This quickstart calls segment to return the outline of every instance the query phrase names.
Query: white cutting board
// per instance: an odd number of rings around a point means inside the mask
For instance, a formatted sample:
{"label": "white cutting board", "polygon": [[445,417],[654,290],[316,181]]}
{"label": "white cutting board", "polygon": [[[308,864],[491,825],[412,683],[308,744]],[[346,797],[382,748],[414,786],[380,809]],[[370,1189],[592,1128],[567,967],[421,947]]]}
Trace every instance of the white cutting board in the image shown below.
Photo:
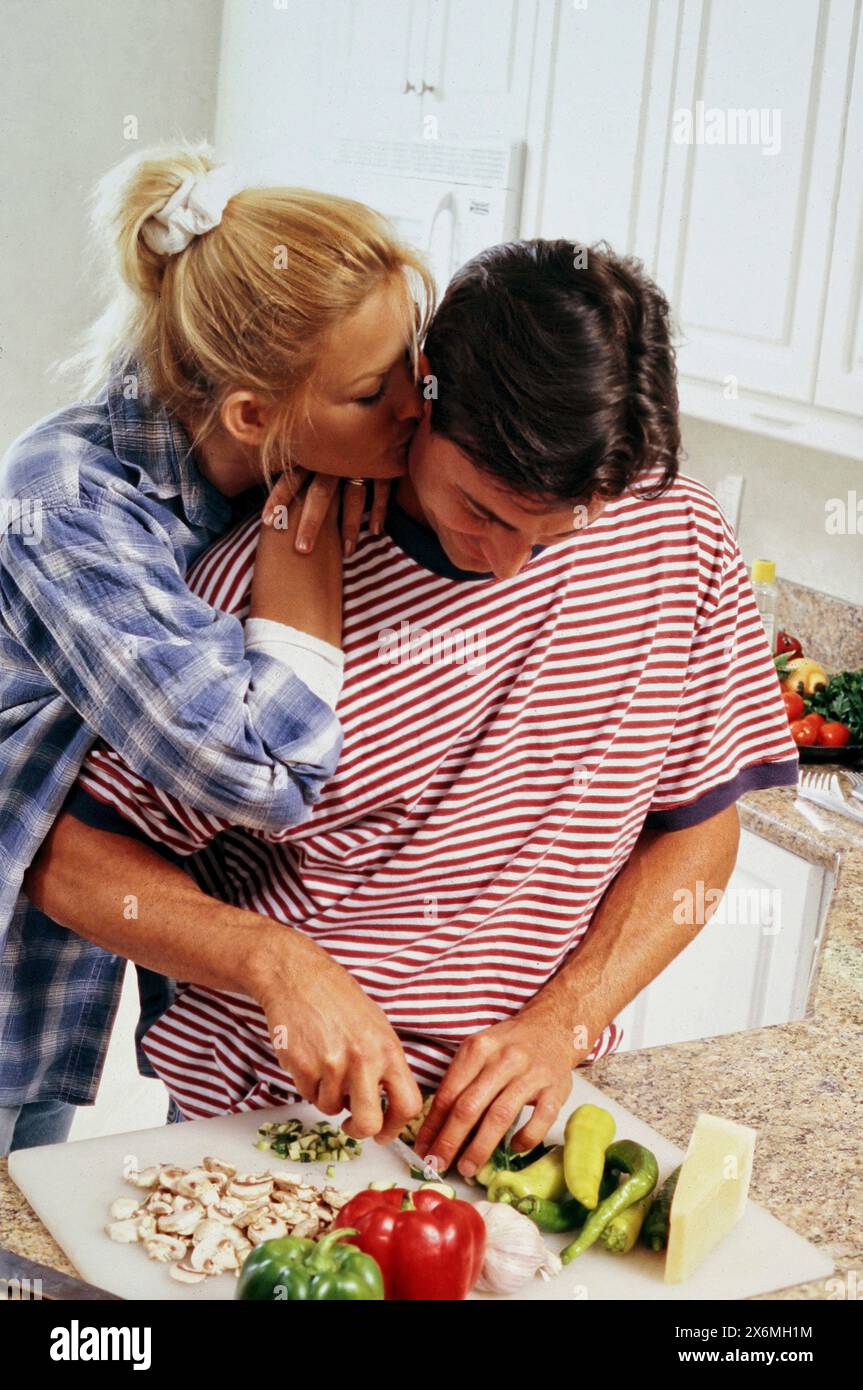
{"label": "white cutting board", "polygon": [[[112,1243],[104,1232],[111,1202],[120,1195],[137,1195],[122,1177],[125,1163],[138,1168],[167,1162],[192,1167],[208,1155],[223,1158],[249,1173],[272,1167],[301,1174],[304,1180],[325,1183],[324,1164],[291,1164],[253,1148],[261,1122],[298,1116],[313,1122],[325,1117],[309,1105],[295,1105],[14,1152],[9,1156],[9,1174],[84,1279],[128,1299],[197,1301],[234,1298],[235,1276],[221,1275],[194,1286],[178,1285],[165,1266],[148,1259],[139,1246]],[[663,1279],[664,1257],[639,1247],[623,1257],[593,1247],[549,1282],[538,1278],[513,1297],[520,1299],[666,1300],[739,1299],[826,1277],[835,1269],[830,1258],[751,1201],[741,1221],[688,1282],[667,1286]],[[636,1140],[653,1150],[660,1167],[660,1181],[682,1160],[683,1152],[576,1074],[571,1097],[549,1139],[561,1143],[564,1119],[576,1106],[587,1102],[607,1108],[617,1121],[617,1137]],[[366,1141],[360,1158],[336,1165],[334,1185],[353,1193],[373,1181],[394,1181],[413,1186],[407,1167],[387,1148]],[[448,1175],[460,1198],[482,1200],[485,1192]],[[572,1237],[546,1235],[546,1241],[560,1250]]]}

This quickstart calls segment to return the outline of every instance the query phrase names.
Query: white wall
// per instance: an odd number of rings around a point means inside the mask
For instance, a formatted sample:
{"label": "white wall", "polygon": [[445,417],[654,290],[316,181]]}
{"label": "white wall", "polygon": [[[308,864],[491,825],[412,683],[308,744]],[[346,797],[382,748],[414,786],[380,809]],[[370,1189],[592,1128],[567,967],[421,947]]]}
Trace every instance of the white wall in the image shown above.
{"label": "white wall", "polygon": [[855,461],[702,420],[683,417],[683,443],[688,456],[683,470],[712,487],[724,474],[741,474],[744,479],[738,537],[745,560],[750,564],[754,558],[774,559],[779,577],[863,606],[863,530],[831,535],[826,528],[826,502],[855,492],[863,503],[863,467]]}
{"label": "white wall", "polygon": [[320,44],[321,11],[318,0],[295,0],[277,5],[271,0],[226,0],[224,9],[216,134],[221,155],[242,169],[250,182],[320,187],[321,154],[324,142],[319,105],[313,97],[321,85],[322,48],[337,45],[337,34],[330,34],[327,45]]}
{"label": "white wall", "polygon": [[[86,197],[96,178],[134,149],[180,136],[213,138],[222,0],[2,0],[3,76],[0,85],[0,128],[2,132],[0,226],[0,454],[25,427],[69,400],[71,388],[48,377],[48,365],[69,350],[74,334],[89,322],[95,310],[86,233]],[[138,143],[124,139],[124,117],[138,117]]]}

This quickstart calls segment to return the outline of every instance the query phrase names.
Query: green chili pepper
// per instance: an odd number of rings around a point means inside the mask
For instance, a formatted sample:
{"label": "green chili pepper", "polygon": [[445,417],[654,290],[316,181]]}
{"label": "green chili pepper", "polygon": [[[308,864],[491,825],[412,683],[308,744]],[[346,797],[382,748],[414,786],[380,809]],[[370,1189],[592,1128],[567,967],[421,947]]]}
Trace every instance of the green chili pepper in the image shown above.
{"label": "green chili pepper", "polygon": [[668,1176],[656,1195],[644,1222],[641,1233],[642,1241],[654,1251],[660,1251],[666,1248],[668,1240],[670,1221],[670,1209],[681,1170],[681,1164]]}
{"label": "green chili pepper", "polygon": [[[563,1232],[581,1227],[590,1213],[576,1199],[566,1196],[562,1201],[555,1201],[534,1197],[521,1198],[515,1203],[516,1209],[530,1217],[540,1229],[550,1232]],[[618,1174],[609,1170],[604,1174],[600,1190],[600,1198],[604,1199],[618,1186]],[[500,1199],[505,1201],[510,1194],[504,1192]]]}
{"label": "green chili pepper", "polygon": [[506,1143],[501,1143],[495,1149],[490,1160],[474,1175],[476,1183],[487,1188],[500,1171],[519,1171],[531,1165],[547,1152],[546,1146],[541,1144],[528,1151],[515,1153]]}
{"label": "green chili pepper", "polygon": [[600,1186],[603,1175],[606,1150],[614,1137],[615,1123],[609,1112],[589,1103],[577,1108],[569,1117],[566,1123],[564,1137],[565,1175],[568,1192],[589,1210],[595,1208],[600,1200]]}
{"label": "green chili pepper", "polygon": [[534,1197],[520,1198],[515,1204],[515,1209],[529,1217],[543,1232],[564,1232],[581,1228],[588,1215],[587,1210],[573,1198],[557,1201]]}
{"label": "green chili pepper", "polygon": [[654,1154],[634,1141],[621,1140],[609,1146],[606,1152],[606,1169],[611,1173],[628,1173],[628,1177],[592,1211],[576,1239],[561,1252],[560,1258],[565,1265],[590,1247],[614,1218],[652,1192],[658,1179],[658,1167]]}
{"label": "green chili pepper", "polygon": [[635,1245],[652,1200],[652,1191],[639,1201],[628,1207],[612,1219],[600,1234],[598,1241],[603,1247],[615,1253],[628,1253]]}
{"label": "green chili pepper", "polygon": [[535,1197],[556,1201],[566,1197],[567,1191],[564,1169],[564,1155],[562,1147],[556,1147],[529,1166],[519,1171],[501,1171],[495,1175],[488,1187],[487,1194],[490,1201],[505,1201],[516,1202],[519,1198]]}
{"label": "green chili pepper", "polygon": [[340,1243],[343,1237],[358,1234],[354,1228],[342,1228],[329,1232],[318,1241],[294,1237],[287,1237],[265,1241],[253,1249],[244,1262],[237,1285],[236,1299],[256,1301],[323,1301],[327,1300],[384,1301],[384,1286],[381,1270],[376,1260],[353,1245]]}

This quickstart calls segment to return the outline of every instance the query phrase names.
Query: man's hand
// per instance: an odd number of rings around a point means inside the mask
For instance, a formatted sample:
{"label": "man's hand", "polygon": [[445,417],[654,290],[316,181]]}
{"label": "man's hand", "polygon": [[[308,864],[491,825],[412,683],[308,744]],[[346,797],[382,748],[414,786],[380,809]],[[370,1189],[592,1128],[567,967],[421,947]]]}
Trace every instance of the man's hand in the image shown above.
{"label": "man's hand", "polygon": [[[303,1096],[330,1114],[349,1106],[352,1118],[343,1127],[356,1137],[389,1142],[421,1109],[422,1097],[405,1059],[400,1042],[383,1013],[351,975],[310,938],[282,923],[210,898],[182,868],[163,859],[152,846],[83,824],[68,813],[61,813],[26,875],[24,887],[31,902],[58,923],[104,949],[174,979],[195,982],[209,988],[245,994],[258,1001],[265,1012],[276,1052]],[[137,910],[130,920],[122,907],[133,896]],[[380,1088],[389,1095],[386,1115],[380,1105]]]}
{"label": "man's hand", "polygon": [[[593,916],[589,931],[564,965],[517,1016],[474,1035],[463,1044],[445,1076],[431,1110],[418,1135],[415,1148],[420,1156],[433,1155],[441,1169],[449,1164],[467,1138],[471,1139],[457,1167],[467,1177],[486,1161],[526,1103],[535,1105],[534,1114],[511,1141],[514,1148],[525,1150],[542,1141],[570,1092],[573,1069],[586,1059],[592,1045],[582,1046],[586,1039],[598,1039],[606,1025],[668,965],[700,931],[714,909],[735,865],[739,835],[737,811],[733,804],[707,820],[678,831],[643,831],[623,868],[609,886]],[[678,916],[679,892],[686,887],[695,899],[699,884],[711,906],[702,918],[681,923]]]}
{"label": "man's hand", "polygon": [[542,1142],[572,1090],[572,1070],[590,1050],[577,1051],[570,1033],[555,1012],[533,1004],[514,1017],[475,1034],[462,1044],[437,1091],[433,1105],[417,1137],[415,1148],[420,1157],[432,1156],[440,1173],[446,1170],[469,1136],[473,1136],[457,1164],[464,1177],[471,1177],[490,1157],[525,1105],[533,1105],[533,1115],[514,1137],[511,1146],[523,1152]]}
{"label": "man's hand", "polygon": [[[344,478],[326,474],[311,474],[301,467],[295,467],[277,479],[263,509],[262,518],[265,525],[272,526],[279,520],[279,508],[289,509],[291,502],[305,489],[295,545],[299,551],[308,552],[313,550],[334,496]],[[343,490],[341,529],[344,555],[350,555],[355,549],[365,503],[366,489],[346,483]],[[373,500],[369,523],[371,535],[381,535],[387,508],[391,479],[375,479]]]}
{"label": "man's hand", "polygon": [[[379,1143],[389,1143],[422,1107],[422,1094],[406,1062],[400,1040],[380,1007],[368,997],[350,973],[318,947],[304,948],[304,939],[296,933],[289,960],[277,948],[263,971],[256,969],[256,982],[266,978],[266,986],[254,990],[265,1012],[275,1053],[303,1098],[327,1114],[336,1114],[346,1107],[352,1112],[342,1128],[356,1138],[374,1137]],[[387,1093],[388,1105],[384,1113],[381,1102],[381,1089]]]}

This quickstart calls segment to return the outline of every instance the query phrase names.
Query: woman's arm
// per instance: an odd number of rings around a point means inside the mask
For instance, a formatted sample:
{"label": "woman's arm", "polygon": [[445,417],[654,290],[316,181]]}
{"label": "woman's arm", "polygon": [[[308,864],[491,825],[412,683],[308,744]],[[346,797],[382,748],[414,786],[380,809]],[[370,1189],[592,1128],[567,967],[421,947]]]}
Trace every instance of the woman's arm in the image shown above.
{"label": "woman's arm", "polygon": [[[348,1132],[388,1143],[421,1107],[422,1099],[398,1038],[384,1014],[343,967],[302,933],[277,922],[206,896],[181,869],[171,864],[148,846],[125,836],[98,830],[63,812],[55,824],[26,876],[24,888],[32,903],[53,920],[111,952],[170,977],[249,995],[264,1008],[277,1057],[303,1097],[331,1115],[342,1109],[344,1096],[351,1112]],[[380,1102],[380,1087],[388,1093],[389,1107],[384,1117]]]}
{"label": "woman's arm", "polygon": [[249,617],[287,624],[336,647],[341,647],[342,565],[338,523],[338,496],[335,492],[331,497],[328,511],[317,537],[313,555],[297,552],[294,544],[301,518],[301,500],[297,500],[287,513],[288,526],[261,526],[256,553]]}
{"label": "woman's arm", "polygon": [[[3,538],[0,597],[6,627],[95,734],[120,753],[136,774],[201,810],[247,828],[271,831],[302,821],[336,767],[342,736],[330,702],[296,674],[283,646],[277,650],[251,635],[247,646],[238,618],[218,610],[189,590],[164,535],[120,506],[82,505],[44,509],[40,545],[28,546],[23,537],[8,534]],[[322,636],[332,647],[339,639],[341,566],[333,505],[332,530],[310,554],[300,554],[291,543],[295,519],[287,531],[268,533],[260,564],[268,577],[256,600],[259,615]],[[255,547],[255,522],[236,532],[239,546]]]}

